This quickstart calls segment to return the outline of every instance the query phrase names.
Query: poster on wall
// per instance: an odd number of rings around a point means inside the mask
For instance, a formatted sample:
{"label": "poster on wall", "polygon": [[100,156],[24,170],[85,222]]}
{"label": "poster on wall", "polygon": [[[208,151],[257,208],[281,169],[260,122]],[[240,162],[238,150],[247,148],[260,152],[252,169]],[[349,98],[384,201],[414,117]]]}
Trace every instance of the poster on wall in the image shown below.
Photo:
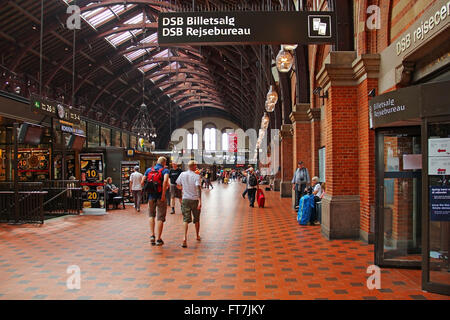
{"label": "poster on wall", "polygon": [[80,154],[81,185],[82,189],[82,199],[84,208],[105,208],[104,193],[104,184],[103,175],[104,165],[103,154]]}
{"label": "poster on wall", "polygon": [[428,141],[428,175],[446,175],[450,174],[450,138],[429,138]]}
{"label": "poster on wall", "polygon": [[39,181],[48,180],[50,173],[50,155],[48,149],[31,148],[29,149],[18,149],[18,171],[19,181],[25,182],[28,181]]}
{"label": "poster on wall", "polygon": [[450,187],[446,186],[430,186],[430,215],[431,221],[450,221]]}
{"label": "poster on wall", "polygon": [[431,175],[446,175],[450,174],[450,157],[429,157],[428,160],[429,165],[428,170],[428,174]]}
{"label": "poster on wall", "polygon": [[130,182],[130,175],[134,172],[134,168],[135,166],[139,166],[139,161],[121,161],[121,188],[125,203],[133,203],[132,195],[129,184]]}
{"label": "poster on wall", "polygon": [[450,138],[432,138],[428,140],[429,145],[428,148],[428,155],[431,157],[450,157]]}

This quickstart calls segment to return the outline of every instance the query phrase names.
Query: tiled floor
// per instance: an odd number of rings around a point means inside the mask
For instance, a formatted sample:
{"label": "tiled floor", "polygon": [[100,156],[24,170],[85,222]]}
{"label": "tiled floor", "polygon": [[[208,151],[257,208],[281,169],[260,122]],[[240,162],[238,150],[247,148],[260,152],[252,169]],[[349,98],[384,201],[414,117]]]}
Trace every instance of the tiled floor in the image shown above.
{"label": "tiled floor", "polygon": [[[373,260],[373,247],[360,241],[344,240],[327,241],[320,234],[320,227],[302,227],[297,224],[295,214],[291,208],[289,199],[280,199],[278,193],[266,192],[266,209],[248,208],[248,202],[241,197],[242,185],[238,183],[220,185],[209,191],[204,191],[204,202],[201,223],[203,242],[195,242],[193,225],[190,231],[189,248],[180,248],[182,237],[182,219],[179,209],[176,215],[168,215],[163,236],[166,245],[154,248],[149,244],[147,216],[132,209],[113,211],[105,216],[69,216],[50,220],[41,226],[32,225],[18,226],[0,225],[0,299],[449,299],[449,297],[427,293],[420,289],[420,270],[383,269],[380,290],[369,290],[366,286],[367,277],[366,270]],[[69,276],[66,268],[75,264],[81,268],[81,290],[67,290],[66,282]]]}

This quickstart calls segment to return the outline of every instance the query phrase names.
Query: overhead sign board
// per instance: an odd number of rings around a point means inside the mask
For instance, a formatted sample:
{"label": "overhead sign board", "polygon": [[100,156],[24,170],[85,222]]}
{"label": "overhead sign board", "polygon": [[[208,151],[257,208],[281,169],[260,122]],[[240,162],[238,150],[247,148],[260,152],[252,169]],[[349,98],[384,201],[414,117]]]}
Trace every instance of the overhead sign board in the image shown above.
{"label": "overhead sign board", "polygon": [[64,104],[53,101],[39,97],[35,96],[31,96],[30,100],[31,108],[33,112],[39,112],[52,117],[72,123],[79,124],[81,119],[80,118],[80,113],[79,111]]}
{"label": "overhead sign board", "polygon": [[334,12],[257,12],[240,11],[236,12],[159,12],[158,27],[158,44],[167,46],[180,44],[199,45],[261,44],[333,44],[336,39],[336,21]]}

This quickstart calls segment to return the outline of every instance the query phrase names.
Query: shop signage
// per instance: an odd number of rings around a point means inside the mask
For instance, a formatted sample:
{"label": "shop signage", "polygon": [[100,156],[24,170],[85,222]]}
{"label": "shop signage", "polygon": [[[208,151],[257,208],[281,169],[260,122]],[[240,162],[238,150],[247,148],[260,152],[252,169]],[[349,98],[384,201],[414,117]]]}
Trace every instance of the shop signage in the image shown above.
{"label": "shop signage", "polygon": [[376,97],[370,100],[369,104],[370,118],[369,117],[370,124],[370,128],[375,128],[379,127],[396,125],[396,123],[401,123],[405,124],[404,121],[420,118],[420,113],[421,91],[419,86],[412,86],[387,93]]}
{"label": "shop signage", "polygon": [[446,25],[447,19],[450,15],[450,1],[445,2],[441,0],[442,4],[439,8],[435,9],[432,13],[420,19],[420,23],[418,22],[416,26],[411,30],[403,35],[395,44],[396,52],[397,56],[417,46],[425,40],[429,38],[427,37],[432,33],[433,29],[437,29]]}
{"label": "shop signage", "polygon": [[82,199],[84,208],[105,208],[104,193],[104,188],[103,171],[104,167],[103,154],[80,154],[80,162],[81,180],[80,184],[82,188]]}
{"label": "shop signage", "polygon": [[208,44],[213,45],[250,44],[333,44],[336,38],[335,29],[336,21],[334,12],[257,12],[240,11],[236,12],[159,12],[158,27],[158,44],[163,45],[187,44],[194,45]]}
{"label": "shop signage", "polygon": [[129,187],[130,185],[130,180],[129,180],[131,175],[134,171],[134,167],[140,165],[139,161],[121,161],[121,185],[122,195],[124,198],[124,202],[128,203],[132,203],[134,201],[132,198],[132,193]]}
{"label": "shop signage", "polygon": [[82,135],[83,135],[84,137],[85,133],[83,130],[75,128],[71,126],[61,124],[61,131],[73,134]]}
{"label": "shop signage", "polygon": [[430,186],[430,217],[431,221],[450,221],[450,187],[446,186]]}
{"label": "shop signage", "polygon": [[31,107],[33,112],[39,112],[44,114],[58,119],[67,121],[71,123],[76,123],[76,124],[80,123],[80,112],[68,106],[58,102],[34,96],[31,96],[30,101]]}

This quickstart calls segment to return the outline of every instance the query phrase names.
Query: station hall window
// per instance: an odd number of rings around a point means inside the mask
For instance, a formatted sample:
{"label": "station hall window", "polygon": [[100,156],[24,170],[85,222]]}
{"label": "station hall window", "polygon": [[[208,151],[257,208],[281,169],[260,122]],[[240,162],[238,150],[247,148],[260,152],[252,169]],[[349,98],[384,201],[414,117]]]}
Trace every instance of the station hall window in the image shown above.
{"label": "station hall window", "polygon": [[186,139],[187,137],[187,149],[189,150],[193,150],[191,149],[197,150],[198,148],[198,134],[196,133],[188,133]]}
{"label": "station hall window", "polygon": [[216,150],[216,129],[214,128],[206,128],[204,132],[205,150],[209,151]]}

